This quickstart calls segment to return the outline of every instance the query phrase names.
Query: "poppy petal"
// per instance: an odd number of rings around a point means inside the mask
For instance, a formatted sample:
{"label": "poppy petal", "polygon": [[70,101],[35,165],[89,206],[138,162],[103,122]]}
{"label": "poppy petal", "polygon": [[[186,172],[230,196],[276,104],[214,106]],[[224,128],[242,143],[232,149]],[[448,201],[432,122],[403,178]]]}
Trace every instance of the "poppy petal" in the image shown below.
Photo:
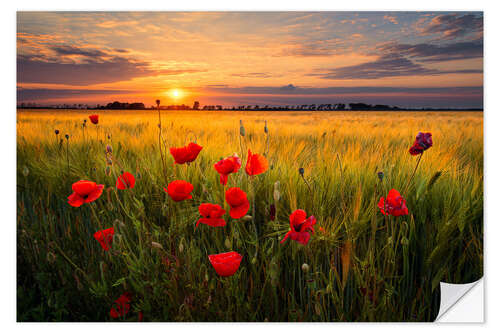
{"label": "poppy petal", "polygon": [[95,189],[96,183],[91,181],[85,180],[81,180],[76,182],[72,185],[72,190],[77,193],[81,196],[83,197],[88,195]]}
{"label": "poppy petal", "polygon": [[248,211],[250,207],[248,200],[246,202],[241,205],[237,206],[231,207],[229,212],[230,216],[234,219],[238,219],[244,216]]}
{"label": "poppy petal", "polygon": [[205,224],[214,227],[221,227],[226,225],[226,221],[224,219],[220,218],[201,218],[197,221],[196,228],[200,223]]}
{"label": "poppy petal", "polygon": [[95,189],[91,192],[85,200],[85,203],[89,203],[94,201],[98,199],[102,194],[103,193],[104,185],[100,184],[98,185],[96,185]]}
{"label": "poppy petal", "polygon": [[68,204],[69,204],[74,207],[79,207],[84,204],[84,200],[79,194],[75,192],[68,196]]}
{"label": "poppy petal", "polygon": [[135,178],[132,174],[128,172],[124,172],[123,174],[119,176],[116,182],[116,187],[121,190],[130,189],[134,188],[135,184]]}

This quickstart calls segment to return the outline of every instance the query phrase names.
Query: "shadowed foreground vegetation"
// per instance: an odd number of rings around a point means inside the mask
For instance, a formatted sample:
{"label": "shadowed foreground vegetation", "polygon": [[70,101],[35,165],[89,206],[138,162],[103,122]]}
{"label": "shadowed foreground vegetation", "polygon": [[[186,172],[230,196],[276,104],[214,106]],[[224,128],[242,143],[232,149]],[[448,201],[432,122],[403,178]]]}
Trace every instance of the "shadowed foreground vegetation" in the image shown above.
{"label": "shadowed foreground vegetation", "polygon": [[[158,114],[153,111],[101,111],[98,125],[81,126],[90,113],[81,111],[17,111],[17,321],[109,321],[111,304],[124,292],[132,293],[131,309],[123,321],[137,321],[141,311],[145,321],[433,321],[439,310],[439,282],[466,283],[477,280],[483,273],[483,115],[479,112],[407,112],[403,113],[363,112],[162,112],[163,146],[166,167],[164,171],[158,148]],[[224,205],[224,189],[212,164],[236,152],[242,158],[243,168],[229,177],[228,187],[237,186],[248,193],[255,219],[229,219],[226,227],[216,228],[201,224],[195,230],[199,204],[206,202]],[[298,207],[317,218],[315,231],[306,247],[292,240],[279,244],[289,227],[289,215]],[[66,203],[72,183],[84,178],[105,185],[104,194],[94,202],[75,208]],[[235,250],[244,256],[239,269],[232,277],[218,277],[206,255]],[[399,190],[406,200],[410,215],[384,218],[377,207],[378,200],[393,188]],[[419,168],[405,193],[404,188],[415,167],[417,157],[407,153],[418,131],[431,132],[435,145],[424,153]],[[188,165],[174,165],[167,148],[183,146],[192,140],[204,147],[196,161]],[[174,203],[162,189],[173,179],[183,179],[194,184],[193,199]],[[271,169],[252,180],[243,172],[248,148],[267,157]],[[96,231],[115,226],[115,234],[111,251],[105,252],[93,236]],[[120,171],[130,171],[136,178],[136,186],[130,190],[120,191],[114,186]],[[107,171],[105,148],[108,143],[113,149],[114,165]],[[270,204],[276,204],[276,220],[270,220]],[[240,135],[239,119],[245,127],[245,136]],[[377,175],[378,171],[385,173],[381,181]],[[297,171],[304,167],[304,179]],[[266,120],[269,133],[263,132]]]}

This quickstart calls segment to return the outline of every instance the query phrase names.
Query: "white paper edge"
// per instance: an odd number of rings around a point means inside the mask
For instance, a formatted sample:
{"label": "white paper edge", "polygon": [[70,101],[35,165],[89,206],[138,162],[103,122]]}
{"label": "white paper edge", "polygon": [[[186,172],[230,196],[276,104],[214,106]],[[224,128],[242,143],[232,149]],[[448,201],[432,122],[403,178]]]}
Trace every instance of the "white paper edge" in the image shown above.
{"label": "white paper edge", "polygon": [[440,282],[441,294],[441,300],[439,313],[435,321],[442,323],[480,323],[484,322],[484,282],[482,277],[480,280],[467,284],[452,284]]}

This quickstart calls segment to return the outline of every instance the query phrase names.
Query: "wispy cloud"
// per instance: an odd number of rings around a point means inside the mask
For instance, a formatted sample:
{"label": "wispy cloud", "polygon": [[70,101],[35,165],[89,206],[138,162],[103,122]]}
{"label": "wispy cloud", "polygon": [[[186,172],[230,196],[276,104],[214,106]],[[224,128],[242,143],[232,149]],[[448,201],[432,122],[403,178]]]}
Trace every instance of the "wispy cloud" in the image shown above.
{"label": "wispy cloud", "polygon": [[445,14],[434,17],[428,24],[421,29],[421,34],[424,35],[440,34],[443,39],[453,39],[477,32],[483,30],[483,19],[482,15],[472,14],[467,14],[463,15],[452,13],[454,14]]}
{"label": "wispy cloud", "polygon": [[419,61],[428,62],[441,62],[446,61],[479,58],[483,58],[483,43],[481,39],[469,42],[458,42],[442,45],[438,45],[430,43],[410,44],[405,44],[394,42],[385,43],[377,48],[384,53],[397,54],[414,58],[418,58]]}
{"label": "wispy cloud", "polygon": [[433,69],[427,68],[404,57],[397,55],[391,55],[387,56],[382,56],[375,60],[356,65],[329,69],[325,71],[318,70],[320,73],[311,73],[307,75],[319,77],[323,79],[338,80],[369,79],[378,79],[392,77],[425,76],[431,76],[447,74],[460,74],[481,73],[482,70],[471,69],[443,70]]}
{"label": "wispy cloud", "polygon": [[399,22],[398,19],[394,16],[388,15],[384,15],[384,20],[386,20],[396,25],[400,23]]}

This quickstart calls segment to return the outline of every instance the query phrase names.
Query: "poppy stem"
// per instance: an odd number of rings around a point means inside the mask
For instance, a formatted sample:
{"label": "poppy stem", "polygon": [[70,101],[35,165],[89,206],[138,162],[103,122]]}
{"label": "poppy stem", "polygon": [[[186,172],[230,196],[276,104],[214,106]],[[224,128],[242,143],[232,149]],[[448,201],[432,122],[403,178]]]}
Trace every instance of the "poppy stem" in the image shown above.
{"label": "poppy stem", "polygon": [[158,138],[159,150],[160,154],[162,163],[162,169],[164,178],[167,179],[166,172],[165,160],[164,159],[162,147],[162,130],[161,117],[161,113],[159,104],[157,105],[159,124],[158,122],[159,132]]}
{"label": "poppy stem", "polygon": [[250,181],[252,192],[252,221],[254,229],[255,235],[255,240],[256,242],[255,247],[256,245],[255,251],[254,258],[256,258],[258,253],[259,246],[258,243],[258,239],[259,239],[257,227],[256,228],[255,215],[256,210],[255,207],[255,198],[256,194],[255,187],[253,183],[253,176],[250,176]]}
{"label": "poppy stem", "polygon": [[67,174],[69,178],[69,171],[70,173],[69,164],[69,141],[68,139],[66,140],[67,144],[67,149],[66,153],[67,157]]}
{"label": "poppy stem", "polygon": [[422,152],[419,157],[417,161],[416,165],[411,176],[408,180],[404,187],[403,194],[407,195],[406,194],[406,191],[408,188],[415,175],[416,172],[422,158],[423,154],[423,152]]}
{"label": "poppy stem", "polygon": [[305,178],[303,174],[301,174],[301,176],[307,186],[309,190],[310,194],[312,194],[312,190],[311,187]]}
{"label": "poppy stem", "polygon": [[89,203],[89,205],[91,209],[92,213],[94,217],[97,221],[99,225],[99,227],[102,231],[103,228],[101,223],[97,215],[93,206],[93,203]]}
{"label": "poppy stem", "polygon": [[89,281],[87,274],[70,259],[55,242],[52,242],[61,255],[78,271],[80,271],[86,280]]}

